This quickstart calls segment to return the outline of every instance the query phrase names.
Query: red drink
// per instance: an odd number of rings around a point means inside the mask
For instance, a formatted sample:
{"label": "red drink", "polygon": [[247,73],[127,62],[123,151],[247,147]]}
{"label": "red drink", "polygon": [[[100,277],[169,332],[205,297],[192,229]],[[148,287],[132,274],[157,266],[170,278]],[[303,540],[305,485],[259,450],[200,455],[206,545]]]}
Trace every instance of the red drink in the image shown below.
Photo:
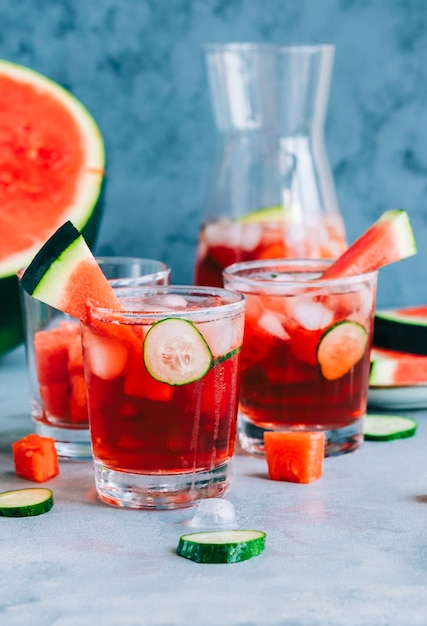
{"label": "red drink", "polygon": [[[222,272],[229,264],[259,259],[288,258],[337,258],[347,247],[341,217],[322,217],[308,224],[291,223],[279,218],[276,214],[283,209],[267,209],[246,216],[237,221],[223,219],[204,225],[200,233],[196,257],[195,284],[219,286],[223,285]],[[267,214],[271,214],[271,220],[267,218]]]}
{"label": "red drink", "polygon": [[128,313],[92,308],[91,327],[83,326],[83,344],[92,447],[95,461],[97,486],[100,497],[107,502],[124,506],[166,508],[187,505],[196,498],[222,495],[229,487],[229,463],[234,451],[240,368],[240,348],[243,334],[244,304],[240,295],[220,290],[178,287],[149,290],[119,290],[121,302]]}
{"label": "red drink", "polygon": [[[87,377],[90,404],[91,428],[94,457],[110,468],[121,471],[138,473],[157,472],[166,474],[206,470],[230,460],[234,450],[237,408],[236,395],[229,391],[239,388],[239,352],[215,365],[198,381],[175,387],[157,381],[150,376],[140,355],[118,335],[121,346],[126,346],[128,367],[115,378],[108,380],[102,379],[89,369]],[[87,345],[94,345],[97,340],[94,335],[86,338]]]}
{"label": "red drink", "polygon": [[362,419],[366,411],[370,361],[369,357],[375,301],[376,273],[325,282],[321,280],[319,270],[325,269],[325,263],[317,261],[290,261],[279,264],[275,261],[263,265],[247,263],[230,267],[225,273],[225,284],[244,293],[246,297],[246,315],[244,343],[242,350],[240,409],[242,424],[242,446],[252,451],[263,451],[263,430],[327,430],[327,455],[348,451],[360,444],[362,437]]}

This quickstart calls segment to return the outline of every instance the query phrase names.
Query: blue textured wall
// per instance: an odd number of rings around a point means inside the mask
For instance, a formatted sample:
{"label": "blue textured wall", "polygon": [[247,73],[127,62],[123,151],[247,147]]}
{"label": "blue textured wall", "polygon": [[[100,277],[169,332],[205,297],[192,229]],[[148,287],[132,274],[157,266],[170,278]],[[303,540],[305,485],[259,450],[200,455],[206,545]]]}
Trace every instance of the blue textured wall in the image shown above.
{"label": "blue textured wall", "polygon": [[340,204],[351,241],[387,208],[404,207],[410,213],[416,232],[420,255],[381,271],[378,305],[427,303],[427,270],[425,245],[427,226],[427,1],[418,0],[0,0],[0,57],[40,70],[67,87],[92,111],[104,135],[108,158],[108,179],[105,214],[97,249],[98,253],[131,254],[161,258],[172,266],[175,282],[190,282],[196,236],[216,139],[201,54],[204,42],[257,41],[286,44],[335,42],[336,54],[325,135]]}

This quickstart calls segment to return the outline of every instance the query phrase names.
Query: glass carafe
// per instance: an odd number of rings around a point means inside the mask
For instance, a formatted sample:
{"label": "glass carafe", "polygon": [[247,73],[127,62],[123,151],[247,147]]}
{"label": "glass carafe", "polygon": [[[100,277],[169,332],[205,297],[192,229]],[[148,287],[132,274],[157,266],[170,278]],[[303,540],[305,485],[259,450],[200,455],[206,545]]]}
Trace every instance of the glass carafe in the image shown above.
{"label": "glass carafe", "polygon": [[221,141],[219,154],[202,219],[197,250],[194,280],[196,284],[222,285],[221,269],[234,262],[262,258],[335,258],[346,248],[346,238],[323,138],[324,122],[334,55],[334,45],[284,47],[250,44],[207,45],[205,52],[208,79],[215,118]]}

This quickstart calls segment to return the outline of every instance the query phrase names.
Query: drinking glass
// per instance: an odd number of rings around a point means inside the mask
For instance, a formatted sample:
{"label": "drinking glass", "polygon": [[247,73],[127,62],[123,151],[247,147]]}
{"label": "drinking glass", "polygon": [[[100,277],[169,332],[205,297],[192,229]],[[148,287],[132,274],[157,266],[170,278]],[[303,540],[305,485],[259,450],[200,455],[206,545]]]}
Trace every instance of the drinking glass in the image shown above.
{"label": "drinking glass", "polygon": [[[77,320],[34,298],[21,289],[26,337],[26,353],[29,377],[31,401],[31,410],[36,432],[43,436],[54,438],[59,457],[78,460],[92,458],[88,420],[80,330]],[[98,257],[97,261],[111,284],[116,286],[154,284],[168,284],[170,276],[170,268],[165,264],[157,260],[127,257]]]}
{"label": "drinking glass", "polygon": [[330,280],[322,279],[322,273],[332,262],[324,260],[293,260],[255,261],[232,265],[224,270],[224,283],[228,289],[236,290],[246,296],[246,320],[241,362],[241,388],[239,408],[241,445],[248,452],[264,453],[263,433],[270,430],[295,430],[324,431],[326,438],[326,457],[356,450],[363,440],[363,418],[366,412],[370,361],[369,356],[372,337],[377,278],[377,272]]}
{"label": "drinking glass", "polygon": [[87,326],[82,324],[83,349],[96,487],[100,500],[119,507],[167,509],[189,506],[196,499],[222,496],[229,490],[231,475],[231,461],[235,443],[238,395],[240,350],[242,341],[244,320],[244,298],[239,294],[220,289],[186,286],[118,288],[114,291],[122,306],[120,310],[91,307]]}

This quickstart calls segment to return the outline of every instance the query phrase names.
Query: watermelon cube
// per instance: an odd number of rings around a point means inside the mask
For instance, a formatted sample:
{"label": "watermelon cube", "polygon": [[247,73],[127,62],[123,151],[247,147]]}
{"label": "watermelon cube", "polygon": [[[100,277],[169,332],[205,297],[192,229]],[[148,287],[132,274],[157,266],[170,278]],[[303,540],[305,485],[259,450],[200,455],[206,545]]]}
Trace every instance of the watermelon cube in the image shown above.
{"label": "watermelon cube", "polygon": [[46,481],[59,474],[59,466],[57,453],[54,438],[42,437],[36,434],[30,434],[12,444],[12,449],[16,475],[28,480],[41,483]]}

